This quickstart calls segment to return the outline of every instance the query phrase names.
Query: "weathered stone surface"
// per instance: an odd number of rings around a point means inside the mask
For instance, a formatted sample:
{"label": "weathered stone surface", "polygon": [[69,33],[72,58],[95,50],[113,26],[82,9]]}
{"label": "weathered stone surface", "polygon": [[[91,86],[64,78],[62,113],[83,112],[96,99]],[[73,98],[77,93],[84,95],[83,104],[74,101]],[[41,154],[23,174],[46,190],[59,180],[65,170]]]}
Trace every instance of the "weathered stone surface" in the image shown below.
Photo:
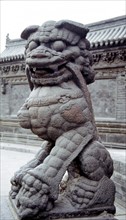
{"label": "weathered stone surface", "polygon": [[107,118],[116,118],[116,80],[112,79],[104,79],[103,81],[99,80],[95,81],[94,84],[93,84],[89,86],[93,103],[94,111],[94,113],[96,117]]}
{"label": "weathered stone surface", "polygon": [[[113,162],[109,153],[99,139],[96,127],[90,96],[87,85],[94,81],[94,72],[92,68],[92,56],[89,50],[90,44],[86,37],[88,29],[82,24],[71,21],[63,20],[58,22],[52,21],[46,22],[41,26],[31,26],[27,28],[22,32],[21,37],[27,40],[26,51],[26,73],[31,91],[29,96],[20,109],[18,113],[18,117],[21,127],[29,129],[40,138],[45,140],[41,149],[32,161],[25,165],[17,172],[11,180],[12,186],[10,195],[15,201],[20,219],[35,219],[41,212],[41,217],[51,216],[53,214],[60,217],[70,215],[73,217],[80,213],[90,215],[94,211],[99,213],[105,210],[111,213],[115,212],[114,202],[115,194],[115,186],[112,180],[110,179],[113,173]],[[67,170],[68,178],[66,178],[66,187],[62,189],[62,181]]]}
{"label": "weathered stone surface", "polygon": [[30,91],[27,85],[28,84],[22,85],[12,85],[8,84],[10,85],[6,85],[6,96],[5,94],[1,94],[1,102],[2,104],[0,110],[0,114],[2,118],[9,116],[13,117],[14,114],[14,117],[17,113],[17,111],[21,106],[22,104],[25,100],[28,95],[29,95]]}
{"label": "weathered stone surface", "polygon": [[[80,220],[78,219],[83,220],[118,220],[115,216],[114,218],[115,209],[114,207],[110,207],[110,210],[108,207],[100,208],[93,208],[91,209],[89,208],[82,211],[74,211],[71,206],[72,205],[68,204],[68,201],[59,200],[55,205],[55,207],[52,211],[48,212],[38,212],[40,213],[36,216],[38,217],[32,217],[32,220],[43,220],[41,219],[48,220],[53,219],[62,220],[66,219],[73,220],[71,219]],[[19,218],[18,214],[18,210],[17,208],[14,200],[10,198],[10,203],[15,211],[16,214]],[[22,219],[26,220],[30,220],[27,217]],[[59,211],[60,209],[60,213]]]}

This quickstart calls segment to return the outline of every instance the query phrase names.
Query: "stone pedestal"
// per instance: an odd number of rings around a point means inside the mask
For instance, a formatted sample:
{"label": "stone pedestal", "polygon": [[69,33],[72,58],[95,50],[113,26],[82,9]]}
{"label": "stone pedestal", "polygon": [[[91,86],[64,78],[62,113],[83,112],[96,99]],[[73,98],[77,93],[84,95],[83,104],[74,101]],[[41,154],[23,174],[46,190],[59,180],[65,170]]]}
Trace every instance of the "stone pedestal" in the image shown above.
{"label": "stone pedestal", "polygon": [[[75,211],[71,206],[67,204],[67,202],[61,200],[60,202],[59,200],[55,203],[55,207],[53,210],[46,212],[39,212],[37,216],[33,217],[31,215],[30,220],[49,220],[53,219],[62,220],[68,219],[67,220],[88,220],[118,220],[118,219],[114,217],[115,211],[115,207],[106,207],[94,208],[90,208],[79,211]],[[10,200],[10,204],[16,214],[18,219],[21,220],[29,220],[29,217],[27,217],[21,218],[18,213],[18,210],[16,206],[15,201],[14,199],[9,198]],[[59,211],[60,209],[60,213]]]}

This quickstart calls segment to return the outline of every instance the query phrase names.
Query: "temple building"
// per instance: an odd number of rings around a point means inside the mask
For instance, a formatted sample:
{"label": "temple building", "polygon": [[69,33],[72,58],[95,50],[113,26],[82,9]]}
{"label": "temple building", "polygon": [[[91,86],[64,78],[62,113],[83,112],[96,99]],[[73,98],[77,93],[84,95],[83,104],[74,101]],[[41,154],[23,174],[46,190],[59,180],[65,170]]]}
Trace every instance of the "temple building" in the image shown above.
{"label": "temple building", "polygon": [[[124,149],[126,148],[126,81],[126,15],[86,25],[90,30],[87,37],[91,44],[91,49],[93,56],[93,67],[96,74],[94,83],[89,85],[94,111],[96,123],[100,136],[105,146],[109,148]],[[42,141],[28,130],[25,130],[19,126],[16,116],[17,112],[24,102],[24,101],[29,95],[30,91],[27,79],[25,73],[25,69],[24,52],[26,41],[21,39],[15,39],[11,40],[7,34],[6,43],[6,49],[1,53],[0,62],[0,81],[1,79],[0,88],[1,99],[0,118],[0,125],[1,129],[0,132],[2,141],[20,143],[39,145]],[[124,193],[118,189],[118,197],[122,202],[124,198]],[[124,181],[124,171],[121,175],[122,181]],[[118,168],[119,164],[114,164]],[[119,168],[116,172],[120,173]],[[118,186],[118,179],[116,179],[117,183]]]}
{"label": "temple building", "polygon": [[[96,74],[95,78],[96,78],[95,82],[89,86],[91,94],[97,127],[103,142],[105,142],[106,146],[121,148],[125,147],[125,124],[126,116],[125,112],[126,98],[126,76],[125,72],[126,68],[126,17],[122,16],[111,19],[90,24],[86,25],[90,30],[87,36],[88,39],[91,43],[91,49],[93,56],[93,60],[94,62],[93,67]],[[0,112],[1,118],[0,117],[1,129],[1,138],[3,139],[8,137],[13,139],[14,137],[18,141],[21,136],[23,141],[23,133],[22,129],[18,125],[16,116],[17,112],[22,105],[24,101],[29,95],[30,91],[25,73],[24,52],[26,41],[21,39],[17,39],[11,40],[7,34],[6,43],[6,49],[2,52],[0,60],[0,67],[1,89],[1,108]],[[27,135],[25,130],[24,136],[25,140]]]}

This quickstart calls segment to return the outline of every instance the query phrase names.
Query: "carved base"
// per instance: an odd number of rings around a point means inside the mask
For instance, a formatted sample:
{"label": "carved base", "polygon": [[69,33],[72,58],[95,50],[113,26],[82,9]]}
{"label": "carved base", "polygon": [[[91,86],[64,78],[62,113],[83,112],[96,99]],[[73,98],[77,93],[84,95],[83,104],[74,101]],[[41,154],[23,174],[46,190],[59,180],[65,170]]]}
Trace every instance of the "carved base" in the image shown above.
{"label": "carved base", "polygon": [[[83,216],[83,220],[87,220],[91,219],[98,220],[103,220],[101,219],[108,220],[116,220],[118,219],[114,218],[115,210],[115,206],[101,207],[90,208],[79,211],[74,210],[74,209],[71,205],[66,202],[68,201],[58,199],[56,203],[55,202],[55,206],[51,211],[39,213],[38,215],[34,217],[30,217],[30,220],[43,220],[60,219],[68,219],[73,218],[71,219],[78,218],[82,218]],[[15,200],[10,198],[11,205],[16,214],[18,219],[21,220],[29,220],[29,216],[27,219],[27,217],[23,218],[19,216],[18,210],[15,204]]]}

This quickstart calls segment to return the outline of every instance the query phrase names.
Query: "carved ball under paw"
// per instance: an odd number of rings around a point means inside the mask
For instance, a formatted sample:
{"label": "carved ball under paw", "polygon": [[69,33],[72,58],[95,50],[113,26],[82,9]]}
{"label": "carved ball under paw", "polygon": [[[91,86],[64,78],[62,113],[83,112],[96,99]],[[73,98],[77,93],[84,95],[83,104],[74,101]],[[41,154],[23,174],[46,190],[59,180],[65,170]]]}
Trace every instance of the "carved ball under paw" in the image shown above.
{"label": "carved ball under paw", "polygon": [[31,174],[27,173],[23,178],[22,182],[22,186],[19,192],[16,197],[17,206],[19,209],[19,214],[21,217],[30,216],[32,215],[33,216],[37,214],[40,209],[41,211],[46,209],[49,198],[49,188],[47,184],[45,183],[44,183],[38,179],[37,179],[33,176]]}

